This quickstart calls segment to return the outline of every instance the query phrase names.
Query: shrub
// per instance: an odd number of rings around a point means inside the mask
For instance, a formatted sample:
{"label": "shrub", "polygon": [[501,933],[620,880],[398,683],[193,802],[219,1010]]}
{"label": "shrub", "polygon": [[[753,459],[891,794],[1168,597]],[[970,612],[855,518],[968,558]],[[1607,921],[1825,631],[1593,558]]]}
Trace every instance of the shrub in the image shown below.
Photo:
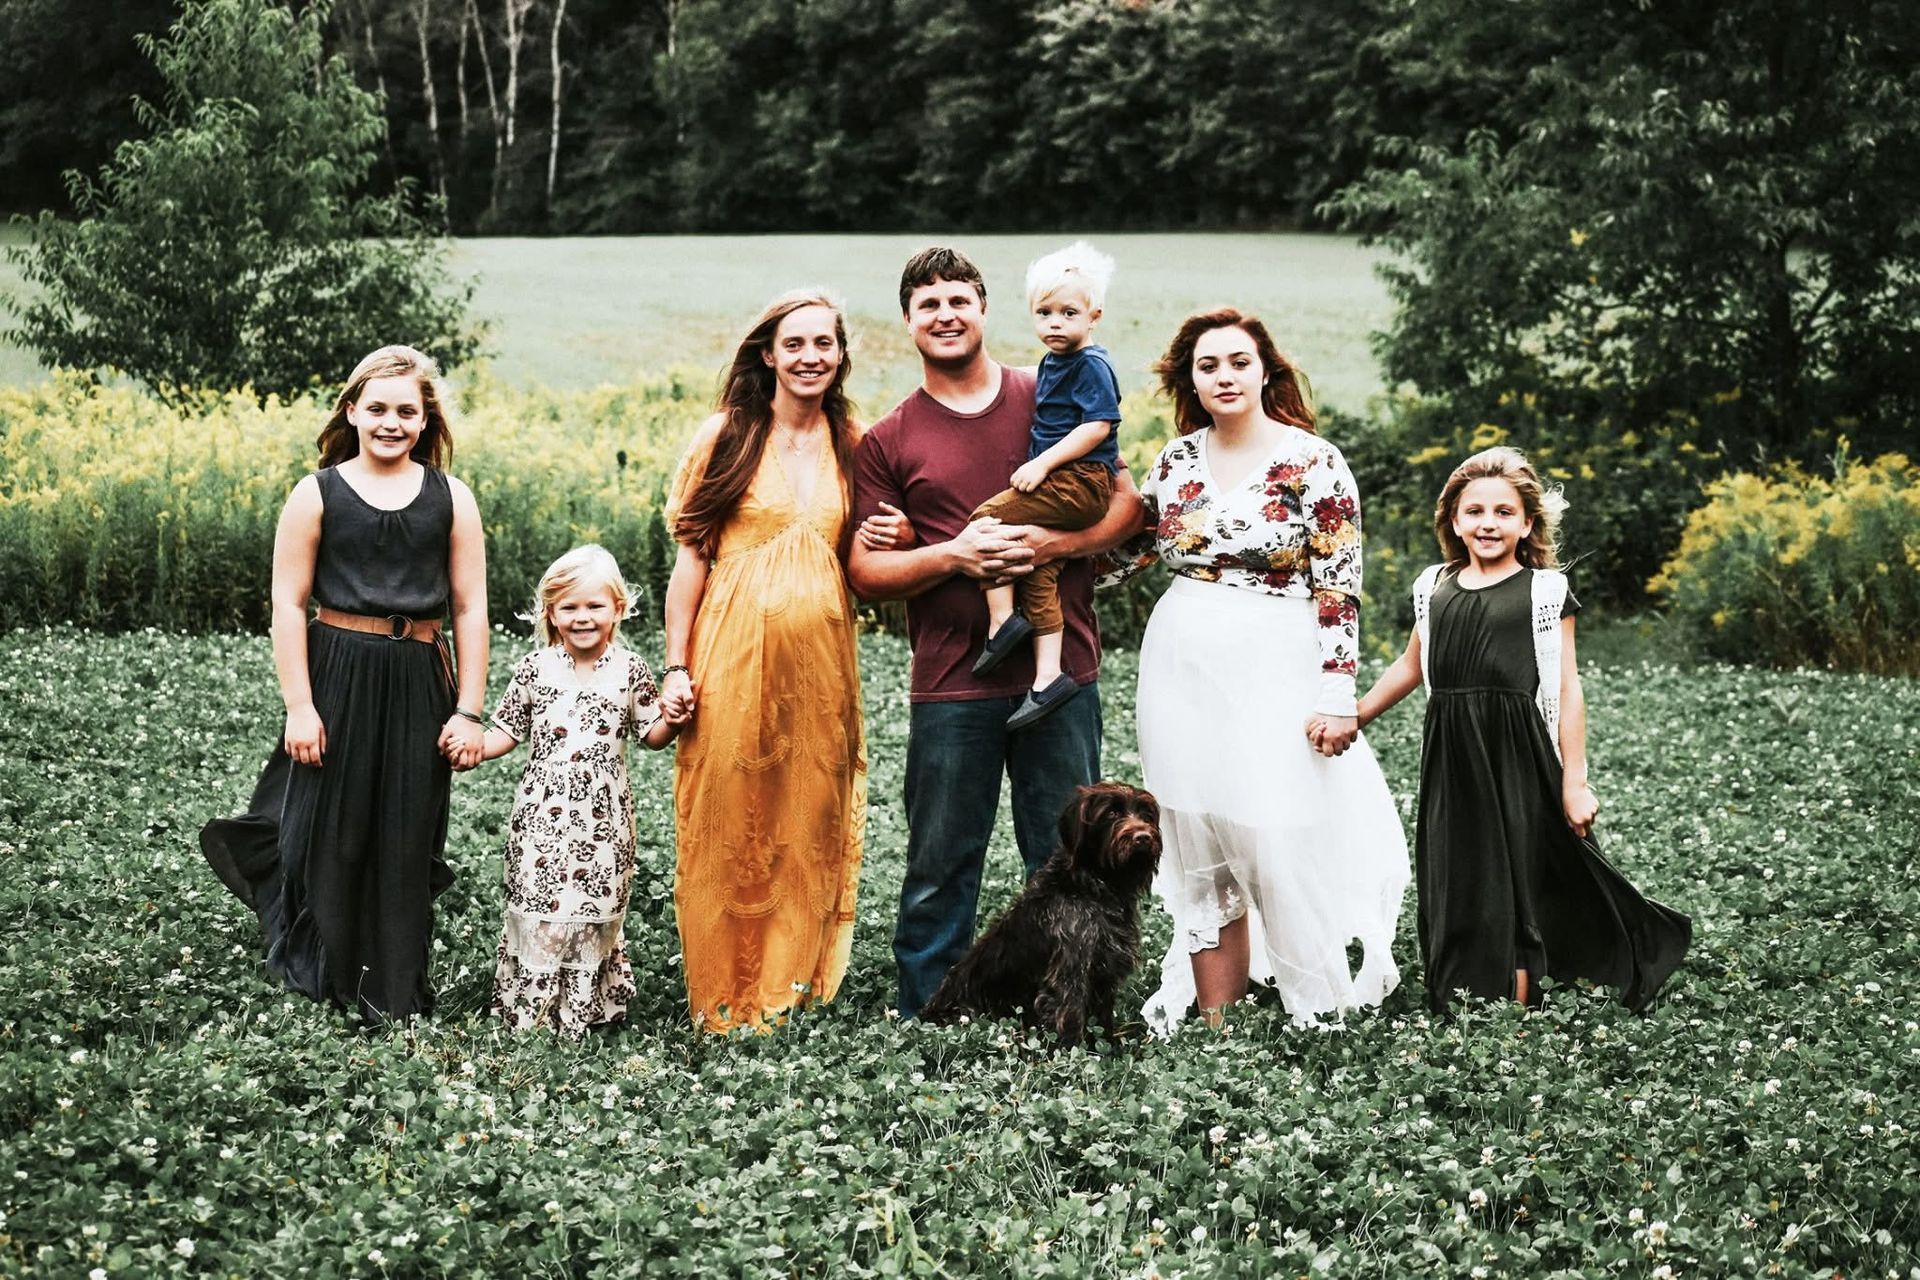
{"label": "shrub", "polygon": [[160,105],[136,101],[136,115],[149,136],[122,143],[95,180],[68,174],[77,221],[46,213],[31,225],[31,246],[9,253],[42,296],[15,304],[22,323],[8,336],[52,366],[117,368],[170,395],[184,387],[241,387],[288,396],[309,386],[309,370],[350,368],[360,355],[401,333],[450,367],[475,353],[480,337],[463,316],[473,288],[447,278],[448,243],[416,209],[408,187],[381,198],[361,192],[379,157],[385,125],[378,99],[357,87],[345,61],[323,54],[326,4],[303,6],[298,14],[268,0],[192,0],[164,38],[139,40],[168,88]]}
{"label": "shrub", "polygon": [[[1508,396],[1500,407],[1500,421],[1465,422],[1437,403],[1415,400],[1394,401],[1367,419],[1344,419],[1327,429],[1340,442],[1357,476],[1367,515],[1368,575],[1375,574],[1378,547],[1392,548],[1403,563],[1383,567],[1409,587],[1414,574],[1439,556],[1431,530],[1435,501],[1453,467],[1472,453],[1499,443],[1523,448],[1547,483],[1562,485],[1570,505],[1562,521],[1561,554],[1580,600],[1631,612],[1645,606],[1644,583],[1676,546],[1688,513],[1698,505],[1703,483],[1723,470],[1722,453],[1693,420],[1680,415],[1632,429],[1604,421],[1579,423],[1548,417],[1527,396]],[[1384,583],[1368,594],[1388,602],[1401,624],[1411,624],[1411,609],[1404,589],[1390,596]]]}
{"label": "shrub", "polygon": [[1920,674],[1920,650],[1912,641],[1920,631],[1920,470],[1902,454],[1888,454],[1865,464],[1849,460],[1843,444],[1829,479],[1787,464],[1766,475],[1731,474],[1707,487],[1708,501],[1690,516],[1677,551],[1647,586],[1666,599],[1674,619],[1712,656],[1779,666],[1820,665],[1869,672]]}

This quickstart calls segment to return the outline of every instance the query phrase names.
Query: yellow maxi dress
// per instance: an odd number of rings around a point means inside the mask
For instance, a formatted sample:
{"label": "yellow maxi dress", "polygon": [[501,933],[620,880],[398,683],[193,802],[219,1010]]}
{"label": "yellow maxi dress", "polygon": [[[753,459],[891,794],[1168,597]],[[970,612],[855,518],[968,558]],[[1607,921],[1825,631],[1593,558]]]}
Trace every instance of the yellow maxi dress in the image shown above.
{"label": "yellow maxi dress", "polygon": [[[722,531],[693,627],[690,663],[699,694],[694,722],[678,739],[675,791],[677,851],[675,899],[691,1013],[696,1023],[713,1032],[776,1021],[793,1005],[833,998],[848,967],[866,811],[866,768],[852,605],[837,550],[850,507],[849,485],[828,442],[821,442],[812,494],[803,506],[774,448],[767,448],[754,479]],[[667,509],[670,522],[707,460],[696,448],[680,464]]]}

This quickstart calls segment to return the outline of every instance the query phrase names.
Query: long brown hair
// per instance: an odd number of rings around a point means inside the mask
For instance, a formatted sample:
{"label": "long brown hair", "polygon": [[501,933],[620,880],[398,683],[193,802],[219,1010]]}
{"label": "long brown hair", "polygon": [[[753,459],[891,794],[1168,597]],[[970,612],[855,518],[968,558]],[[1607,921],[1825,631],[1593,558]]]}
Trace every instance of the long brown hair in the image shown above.
{"label": "long brown hair", "polygon": [[682,504],[673,531],[675,539],[711,558],[717,550],[720,530],[746,492],[760,464],[771,431],[777,376],[764,354],[772,351],[776,331],[786,317],[806,307],[821,306],[830,310],[841,355],[837,372],[821,400],[843,488],[852,474],[854,442],[851,403],[844,388],[852,367],[844,316],[837,302],[819,289],[799,289],[780,295],[768,305],[743,339],[723,377],[715,406],[724,418],[702,473],[692,484]]}
{"label": "long brown hair", "polygon": [[1525,516],[1533,523],[1530,533],[1516,547],[1516,557],[1525,567],[1551,569],[1559,567],[1557,541],[1559,516],[1566,504],[1558,489],[1548,490],[1522,451],[1508,446],[1496,446],[1472,455],[1456,467],[1446,481],[1435,508],[1434,530],[1448,565],[1465,565],[1469,558],[1467,547],[1453,529],[1454,514],[1463,489],[1474,480],[1494,477],[1509,482],[1519,494]]}
{"label": "long brown hair", "polygon": [[349,408],[356,405],[367,383],[376,378],[411,376],[415,379],[422,401],[424,427],[409,456],[416,462],[444,470],[452,459],[453,441],[436,363],[426,355],[405,345],[391,345],[375,350],[360,361],[337,398],[332,411],[316,441],[322,469],[356,457],[360,450],[358,434],[347,416]]}
{"label": "long brown hair", "polygon": [[1267,416],[1313,433],[1317,421],[1309,400],[1310,390],[1305,375],[1279,352],[1267,328],[1258,317],[1228,306],[1190,315],[1182,323],[1166,351],[1153,367],[1162,389],[1174,402],[1176,428],[1180,436],[1213,424],[1211,417],[1204,409],[1193,381],[1192,368],[1195,348],[1201,335],[1218,329],[1241,328],[1253,341],[1265,376],[1261,391],[1261,406]]}

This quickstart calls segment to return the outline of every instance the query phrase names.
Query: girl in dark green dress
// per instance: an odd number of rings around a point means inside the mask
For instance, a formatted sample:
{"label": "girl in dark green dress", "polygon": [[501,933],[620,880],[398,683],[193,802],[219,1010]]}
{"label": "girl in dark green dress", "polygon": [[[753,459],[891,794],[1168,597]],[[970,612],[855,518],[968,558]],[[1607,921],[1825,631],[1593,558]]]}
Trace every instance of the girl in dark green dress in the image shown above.
{"label": "girl in dark green dress", "polygon": [[1587,779],[1584,702],[1575,664],[1573,599],[1557,563],[1553,534],[1559,505],[1518,450],[1502,447],[1479,452],[1454,469],[1436,507],[1435,530],[1447,562],[1428,568],[1414,584],[1416,627],[1405,651],[1358,704],[1362,727],[1425,682],[1430,696],[1424,731],[1415,856],[1419,931],[1429,1003],[1439,1013],[1455,991],[1535,1003],[1541,973],[1563,983],[1579,977],[1614,987],[1629,1008],[1644,1010],[1685,954],[1692,933],[1689,918],[1639,894],[1602,856],[1591,834],[1598,806]]}
{"label": "girl in dark green dress", "polygon": [[201,850],[222,882],[258,915],[268,968],[288,989],[351,1009],[375,1025],[429,1011],[433,1002],[428,970],[433,898],[452,881],[443,855],[449,814],[449,770],[474,766],[481,756],[488,633],[482,529],[472,492],[442,470],[452,448],[433,361],[411,348],[393,345],[366,356],[351,376],[319,438],[320,470],[299,481],[283,508],[275,538],[272,583],[272,648],[287,716],[245,815],[208,822],[201,832]]}

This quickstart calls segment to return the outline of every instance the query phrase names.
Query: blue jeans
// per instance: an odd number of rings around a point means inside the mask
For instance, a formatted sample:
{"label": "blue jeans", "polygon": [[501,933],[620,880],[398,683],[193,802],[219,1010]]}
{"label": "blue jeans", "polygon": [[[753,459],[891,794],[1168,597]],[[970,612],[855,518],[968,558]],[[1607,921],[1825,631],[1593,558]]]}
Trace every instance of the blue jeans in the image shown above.
{"label": "blue jeans", "polygon": [[1098,681],[1087,685],[1056,712],[1019,733],[1008,733],[1004,722],[1021,700],[1017,697],[914,704],[911,711],[904,798],[909,828],[907,862],[894,943],[899,979],[899,1008],[903,1017],[914,1017],[972,943],[984,860],[998,808],[1002,770],[1011,778],[1013,829],[1029,877],[1048,859],[1056,843],[1059,818],[1076,788],[1099,779],[1102,726]]}

